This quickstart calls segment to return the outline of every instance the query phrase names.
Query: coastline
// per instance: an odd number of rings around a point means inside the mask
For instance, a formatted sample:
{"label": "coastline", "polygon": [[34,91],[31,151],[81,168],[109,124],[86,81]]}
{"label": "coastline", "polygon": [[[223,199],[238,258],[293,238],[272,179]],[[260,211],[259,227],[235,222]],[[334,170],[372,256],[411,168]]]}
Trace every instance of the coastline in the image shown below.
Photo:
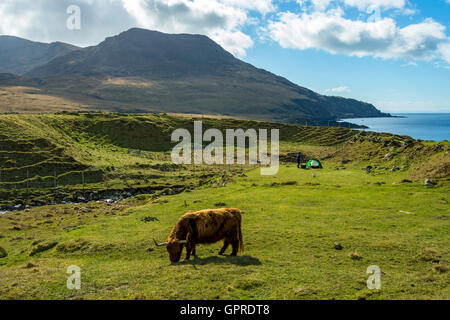
{"label": "coastline", "polygon": [[391,117],[379,117],[351,118],[341,119],[342,122],[346,121],[350,121],[355,124],[366,126],[369,131],[388,133],[399,135],[409,136],[417,140],[441,141],[450,140],[450,113],[400,113],[398,114],[392,114]]}

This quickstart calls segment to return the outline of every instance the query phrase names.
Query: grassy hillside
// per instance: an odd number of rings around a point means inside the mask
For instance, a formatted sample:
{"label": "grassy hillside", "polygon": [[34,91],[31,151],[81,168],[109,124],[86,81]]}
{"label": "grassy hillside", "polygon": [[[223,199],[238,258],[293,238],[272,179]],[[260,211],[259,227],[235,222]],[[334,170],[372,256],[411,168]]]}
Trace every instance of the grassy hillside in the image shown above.
{"label": "grassy hillside", "polygon": [[[21,198],[31,202],[37,200],[49,201],[50,194],[61,191],[68,194],[83,190],[96,190],[133,188],[166,185],[180,185],[180,177],[183,177],[183,185],[197,184],[200,176],[216,175],[221,168],[214,166],[173,166],[170,159],[170,152],[173,145],[170,141],[171,133],[177,128],[185,128],[193,132],[193,118],[158,114],[137,115],[77,112],[73,113],[25,115],[9,114],[0,116],[0,157],[1,161],[0,190],[3,205],[9,205],[14,201]],[[361,132],[344,128],[285,125],[272,123],[234,119],[202,118],[204,129],[217,128],[223,131],[228,128],[280,128],[281,150],[281,161],[287,163],[295,161],[296,152],[301,152],[305,158],[315,157],[336,162],[350,160],[357,162],[366,162],[370,165],[390,169],[394,166],[403,171],[407,171],[414,180],[429,178],[440,180],[448,179],[449,171],[448,143],[425,143],[399,136]]]}
{"label": "grassy hillside", "polygon": [[[205,299],[449,299],[449,197],[449,142],[419,142],[408,137],[357,131],[343,128],[298,126],[232,119],[203,118],[204,128],[280,128],[282,165],[277,176],[262,177],[257,166],[233,166],[173,165],[170,160],[170,135],[175,128],[193,129],[193,118],[161,114],[141,115],[88,113],[63,113],[65,114],[0,115],[0,151],[1,163],[0,198],[2,206],[21,205],[21,210],[0,214],[0,246],[8,254],[0,259],[0,298],[29,299]],[[218,257],[219,244],[199,247],[197,260],[170,265],[166,250],[154,247],[151,238],[165,239],[176,221],[184,212],[224,206],[241,208],[243,212],[243,228],[246,251],[238,257]],[[82,269],[82,291],[71,291],[66,288],[66,267],[77,264]],[[325,169],[313,172],[297,169],[294,163],[297,151],[306,158],[322,158]],[[366,288],[366,268],[376,264],[382,269],[382,290],[372,292]],[[113,194],[125,192],[127,200],[111,203],[96,201],[101,193]],[[437,183],[431,188],[424,185],[425,177]],[[67,198],[66,204],[49,205]],[[335,242],[342,244],[342,250],[335,250]],[[24,208],[25,204],[46,206]]]}
{"label": "grassy hillside", "polygon": [[[331,168],[316,172],[316,179],[307,171],[299,170],[293,166],[283,166],[276,177],[261,177],[258,170],[247,173],[247,177],[235,177],[224,186],[220,184],[205,186],[190,192],[153,199],[144,195],[119,204],[109,205],[96,203],[43,207],[0,217],[0,244],[8,251],[8,256],[0,260],[0,297],[20,299],[265,299],[448,299],[450,295],[448,279],[449,258],[449,186],[429,188],[417,183],[397,184],[405,177],[405,173],[387,173],[381,177],[368,175],[357,166],[338,171]],[[199,247],[197,260],[170,265],[166,249],[154,248],[151,238],[165,239],[173,225],[184,212],[214,207],[218,201],[243,210],[243,228],[246,251],[238,257],[218,257],[219,244]],[[82,291],[66,290],[66,267],[77,264],[82,269]],[[377,264],[382,270],[382,290],[371,291],[366,288],[366,268]],[[341,242],[342,250],[335,250],[334,242]],[[382,179],[387,184],[378,185]]]}

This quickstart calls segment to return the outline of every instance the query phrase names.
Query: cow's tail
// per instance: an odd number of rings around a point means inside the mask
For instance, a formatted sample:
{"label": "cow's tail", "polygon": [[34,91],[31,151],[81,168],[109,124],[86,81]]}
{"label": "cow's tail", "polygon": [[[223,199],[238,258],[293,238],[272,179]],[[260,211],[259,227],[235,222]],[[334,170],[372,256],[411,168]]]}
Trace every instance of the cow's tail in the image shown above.
{"label": "cow's tail", "polygon": [[239,248],[241,252],[244,252],[244,245],[242,231],[242,219],[240,215],[239,218],[239,228],[238,232],[239,242]]}

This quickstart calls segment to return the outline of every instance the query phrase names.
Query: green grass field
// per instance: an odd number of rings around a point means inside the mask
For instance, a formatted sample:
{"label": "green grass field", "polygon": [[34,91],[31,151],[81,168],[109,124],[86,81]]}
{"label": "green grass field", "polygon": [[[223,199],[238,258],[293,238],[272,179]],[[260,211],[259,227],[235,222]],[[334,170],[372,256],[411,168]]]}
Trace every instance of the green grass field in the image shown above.
{"label": "green grass field", "polygon": [[[297,126],[235,119],[202,118],[204,129],[251,128],[280,128],[280,158],[282,165],[277,176],[262,176],[256,166],[172,166],[170,134],[176,128],[192,129],[193,118],[161,114],[139,115],[88,113],[63,113],[65,114],[0,115],[0,205],[29,204],[33,208],[0,215],[0,299],[449,299],[450,221],[449,197],[450,159],[448,142],[415,141],[408,137],[357,131],[342,128]],[[171,265],[166,250],[154,246],[152,238],[164,241],[180,216],[186,212],[218,207],[237,207],[243,211],[243,231],[246,250],[237,257],[218,257],[221,244],[198,247],[198,259]],[[71,196],[81,193],[148,187],[155,191],[112,204],[93,201],[86,203],[52,205],[33,207],[37,200],[51,203],[58,193]],[[307,158],[321,158],[326,169],[315,171],[298,170],[292,162],[299,151]],[[82,290],[67,290],[67,268],[72,265],[81,267]],[[372,265],[381,267],[382,290],[368,290],[366,269]],[[432,188],[423,184],[427,177],[436,183]],[[342,250],[335,249],[335,242],[342,244]],[[86,179],[85,184],[80,183],[83,172]],[[368,174],[364,168],[373,167]]]}
{"label": "green grass field", "polygon": [[[283,166],[277,176],[262,177],[257,169],[247,173],[247,178],[237,175],[224,187],[204,187],[177,195],[161,197],[154,201],[143,195],[120,204],[109,205],[95,203],[43,207],[0,217],[0,242],[10,255],[0,260],[0,298],[13,299],[449,299],[450,226],[449,187],[447,183],[430,189],[418,183],[397,183],[405,177],[405,172],[387,173],[383,175],[368,175],[357,165],[348,166],[346,170],[335,170],[333,162],[325,162],[326,169],[312,172],[298,169],[294,166]],[[199,246],[197,259],[171,265],[166,250],[154,247],[151,238],[165,239],[178,218],[185,212],[214,207],[220,201],[228,207],[239,207],[243,212],[243,228],[246,251],[237,257],[220,257],[216,255],[221,245]],[[82,274],[82,290],[73,291],[66,289],[66,268],[71,265],[80,266]],[[375,264],[382,269],[382,290],[369,290],[366,286],[366,268]],[[51,249],[29,256],[40,245],[54,245]],[[342,250],[335,250],[334,242],[342,243]],[[145,217],[152,217],[158,220],[145,222]]]}

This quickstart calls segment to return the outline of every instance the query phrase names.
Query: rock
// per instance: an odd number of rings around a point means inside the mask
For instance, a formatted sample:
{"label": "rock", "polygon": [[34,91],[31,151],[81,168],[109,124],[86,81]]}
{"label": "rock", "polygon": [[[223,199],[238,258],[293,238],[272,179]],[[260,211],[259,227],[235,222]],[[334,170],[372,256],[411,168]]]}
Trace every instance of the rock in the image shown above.
{"label": "rock", "polygon": [[433,187],[436,183],[430,180],[431,179],[426,179],[424,183],[425,185],[425,186],[429,187]]}
{"label": "rock", "polygon": [[346,170],[346,168],[344,167],[336,167],[336,170]]}
{"label": "rock", "polygon": [[445,266],[440,264],[441,265],[435,265],[433,269],[438,272],[443,273],[445,273],[449,271],[449,268]]}
{"label": "rock", "polygon": [[8,255],[6,250],[2,247],[0,247],[0,258],[3,258],[7,256]]}
{"label": "rock", "polygon": [[400,183],[412,183],[412,181],[408,179],[404,179],[399,182]]}
{"label": "rock", "polygon": [[226,206],[226,203],[222,202],[219,202],[214,204],[216,207],[222,207]]}
{"label": "rock", "polygon": [[406,148],[414,146],[414,142],[410,140],[408,140],[407,142],[406,140],[404,147],[405,145],[405,149]]}
{"label": "rock", "polygon": [[352,160],[345,159],[340,162],[345,165],[346,164],[350,163],[351,161]]}
{"label": "rock", "polygon": [[392,155],[390,152],[386,154],[384,158],[387,159],[391,158],[392,156]]}
{"label": "rock", "polygon": [[334,244],[334,248],[337,250],[342,250],[343,248],[341,244],[339,243],[341,242],[335,242]]}
{"label": "rock", "polygon": [[355,252],[351,252],[349,255],[352,260],[362,260],[362,256],[359,253]]}
{"label": "rock", "polygon": [[146,222],[150,222],[159,221],[159,219],[155,217],[148,216],[146,217],[141,218],[141,221]]}

